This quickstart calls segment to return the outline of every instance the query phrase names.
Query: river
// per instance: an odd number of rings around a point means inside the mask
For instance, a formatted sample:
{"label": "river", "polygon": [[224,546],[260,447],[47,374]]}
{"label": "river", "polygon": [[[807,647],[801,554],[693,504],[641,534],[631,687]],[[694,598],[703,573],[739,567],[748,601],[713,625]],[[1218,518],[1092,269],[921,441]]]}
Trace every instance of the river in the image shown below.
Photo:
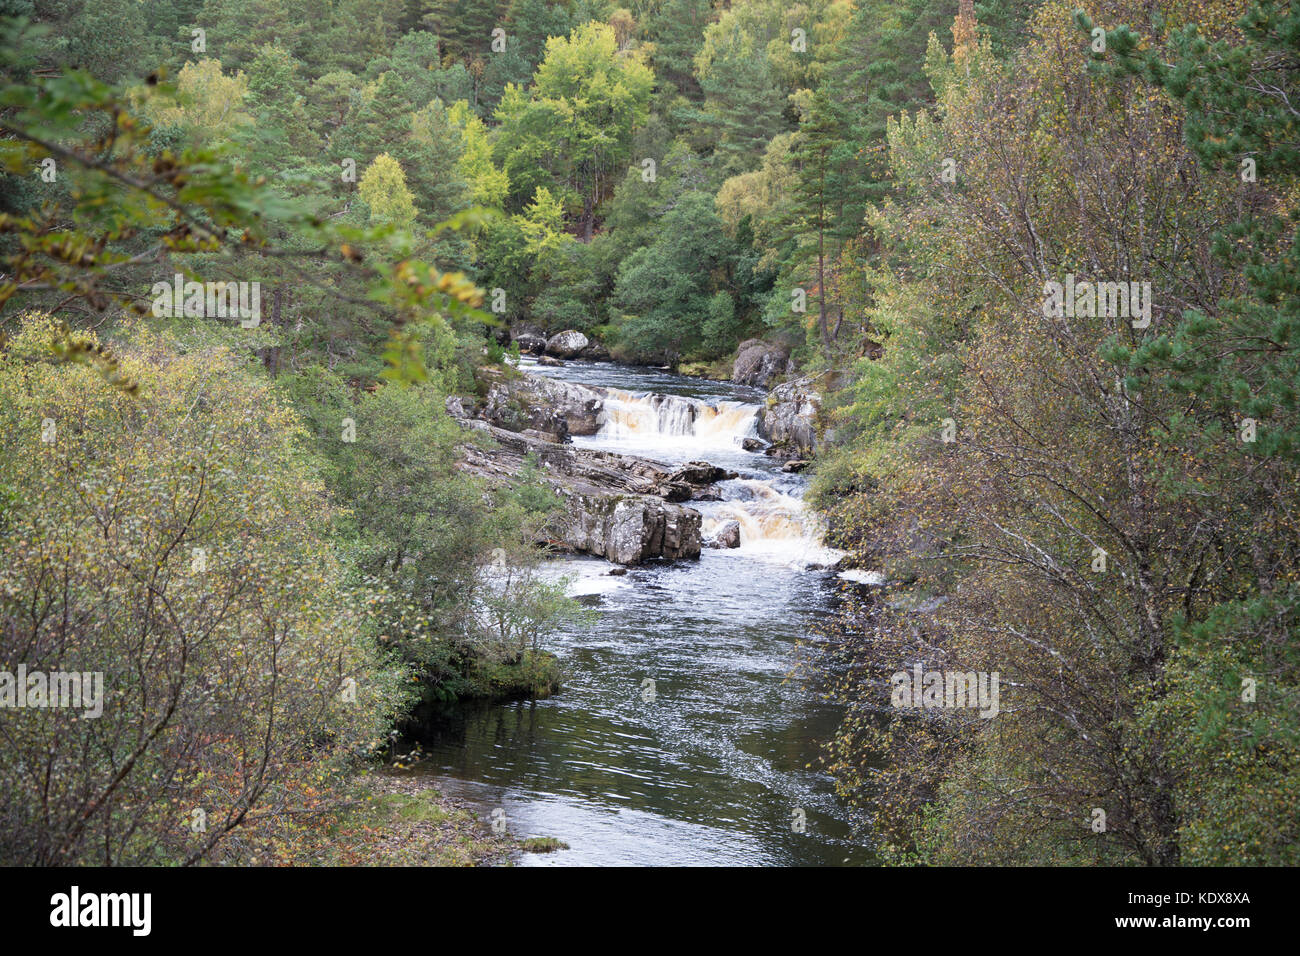
{"label": "river", "polygon": [[557,837],[570,847],[550,854],[521,854],[519,865],[830,865],[871,863],[871,850],[853,838],[847,813],[818,765],[819,745],[833,734],[840,712],[790,674],[799,657],[798,642],[815,642],[817,623],[831,612],[843,579],[819,568],[839,556],[822,547],[816,519],[802,507],[803,478],[782,472],[778,462],[739,445],[752,431],[762,392],[603,362],[544,367],[525,361],[525,372],[621,390],[607,403],[600,431],[575,443],[675,462],[702,458],[742,474],[721,485],[724,501],[689,503],[703,513],[705,535],[721,521],[740,521],[739,549],[704,549],[699,561],[637,567],[618,577],[604,559],[567,558],[552,562],[551,572],[569,579],[569,592],[594,608],[594,619],[546,638],[567,669],[563,691],[547,700],[457,708],[420,732],[424,759],[410,771],[488,815],[500,808],[512,835]]}

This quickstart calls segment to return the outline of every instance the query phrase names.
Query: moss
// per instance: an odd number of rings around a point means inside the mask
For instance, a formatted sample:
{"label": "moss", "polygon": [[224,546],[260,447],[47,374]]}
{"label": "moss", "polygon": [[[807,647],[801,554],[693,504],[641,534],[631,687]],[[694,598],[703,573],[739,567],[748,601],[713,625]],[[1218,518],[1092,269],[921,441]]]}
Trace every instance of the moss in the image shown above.
{"label": "moss", "polygon": [[383,794],[374,801],[373,806],[378,814],[408,822],[439,823],[450,820],[453,814],[438,803],[439,794],[435,791],[430,790],[417,794],[397,793]]}
{"label": "moss", "polygon": [[725,381],[730,380],[732,368],[730,363],[726,358],[713,361],[682,362],[677,369],[678,373],[682,375],[717,381]]}
{"label": "moss", "polygon": [[547,853],[569,848],[569,844],[552,837],[534,837],[523,840],[519,848],[525,852],[540,853]]}
{"label": "moss", "polygon": [[461,697],[496,700],[537,699],[549,697],[561,688],[562,671],[559,660],[552,653],[527,651],[517,663],[479,661],[469,676],[469,688]]}

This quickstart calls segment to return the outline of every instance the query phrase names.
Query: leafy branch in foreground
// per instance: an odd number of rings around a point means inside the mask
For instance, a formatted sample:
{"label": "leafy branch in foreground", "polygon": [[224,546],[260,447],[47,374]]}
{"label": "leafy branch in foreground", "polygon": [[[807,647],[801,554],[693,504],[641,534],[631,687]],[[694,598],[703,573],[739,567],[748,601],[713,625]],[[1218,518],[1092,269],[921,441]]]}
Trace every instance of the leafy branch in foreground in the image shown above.
{"label": "leafy branch in foreground", "polygon": [[[423,376],[422,341],[450,336],[449,320],[493,321],[480,308],[484,295],[462,271],[445,271],[413,254],[420,244],[411,232],[383,224],[360,227],[337,223],[310,210],[305,203],[279,194],[213,149],[160,149],[152,127],[140,116],[139,103],[174,92],[153,73],[144,88],[129,95],[76,69],[53,76],[19,76],[24,50],[35,36],[18,21],[0,21],[0,67],[8,76],[0,98],[0,168],[11,177],[39,176],[48,187],[30,210],[0,211],[0,313],[11,298],[28,294],[55,295],[48,310],[78,309],[93,316],[117,307],[143,315],[150,310],[140,287],[125,280],[131,267],[164,262],[170,255],[213,254],[231,259],[240,254],[276,259],[298,280],[385,317],[394,325],[385,354],[389,378],[418,379]],[[320,261],[344,270],[365,288],[365,295],[351,296],[305,267]],[[469,209],[437,225],[424,238],[480,226],[491,214]],[[57,359],[90,359],[68,333],[59,333]],[[111,357],[99,352],[93,362],[111,377]],[[177,266],[189,278],[195,277],[191,266]]]}

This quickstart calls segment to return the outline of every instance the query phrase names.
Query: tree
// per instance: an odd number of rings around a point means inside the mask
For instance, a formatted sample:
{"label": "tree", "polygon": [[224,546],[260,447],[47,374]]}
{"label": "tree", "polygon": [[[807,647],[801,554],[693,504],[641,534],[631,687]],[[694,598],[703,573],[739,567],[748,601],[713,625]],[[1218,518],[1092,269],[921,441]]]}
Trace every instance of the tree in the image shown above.
{"label": "tree", "polygon": [[[1256,513],[1291,522],[1269,506],[1294,479],[1283,462],[1260,463],[1216,410],[1160,381],[1131,374],[1130,359],[1177,322],[1177,304],[1205,310],[1242,286],[1232,272],[1211,262],[1207,236],[1240,202],[1233,178],[1200,174],[1162,95],[1132,80],[1090,78],[1068,7],[1050,3],[1037,14],[1032,43],[1005,65],[972,30],[959,28],[951,57],[933,41],[927,59],[937,110],[889,124],[890,160],[906,199],[872,216],[872,228],[902,240],[892,251],[900,268],[877,270],[870,322],[888,333],[881,362],[860,361],[858,403],[834,419],[860,431],[851,460],[835,464],[822,481],[836,483],[838,539],[903,585],[888,604],[848,610],[834,672],[850,708],[835,747],[835,767],[847,793],[874,806],[882,842],[897,859],[1175,863],[1185,858],[1191,831],[1208,846],[1225,791],[1204,797],[1204,767],[1225,758],[1255,782],[1267,777],[1285,802],[1293,793],[1293,741],[1272,706],[1253,711],[1230,684],[1254,642],[1240,618],[1222,647],[1212,641],[1225,602],[1251,608],[1262,645],[1271,648],[1294,611],[1289,598],[1268,608],[1249,596],[1298,560],[1291,544],[1260,549]],[[931,669],[1002,674],[1002,711],[990,722],[955,710],[902,715],[888,705],[888,676],[921,660]],[[1134,317],[1081,305],[1069,315],[1045,307],[1045,284],[1068,275],[1084,280],[1150,281],[1156,305]],[[1223,749],[1230,726],[1254,721],[1273,756],[1267,768],[1241,748]],[[1296,672],[1273,651],[1253,657],[1287,698]],[[1185,729],[1198,699],[1216,701],[1193,745]],[[1107,814],[1104,833],[1088,826],[1094,807]],[[1143,11],[1127,7],[1114,16],[1145,24]],[[948,158],[959,173],[954,181],[942,175]]]}
{"label": "tree", "polygon": [[181,23],[185,40],[191,40],[191,29],[204,28],[204,43],[206,50],[218,55],[232,67],[242,67],[251,63],[260,48],[267,43],[284,47],[297,58],[310,61],[314,55],[318,29],[331,21],[329,0],[205,0],[201,13],[192,23]]}
{"label": "tree", "polygon": [[697,59],[699,82],[705,96],[705,109],[708,122],[715,128],[716,148],[723,171],[731,175],[752,170],[766,143],[786,129],[785,96],[774,77],[764,48],[757,39],[743,35],[706,59],[703,52]]}
{"label": "tree", "polygon": [[177,77],[175,101],[169,102],[153,98],[146,107],[146,114],[156,127],[179,127],[183,136],[196,146],[208,146],[231,137],[240,127],[252,121],[250,115],[241,109],[249,92],[248,79],[241,70],[227,77],[219,59],[204,59],[186,64]]}
{"label": "tree", "polygon": [[[1184,858],[1209,865],[1247,860],[1270,864],[1294,861],[1294,835],[1274,822],[1288,817],[1300,791],[1300,738],[1292,719],[1300,672],[1292,649],[1300,612],[1292,547],[1277,540],[1275,529],[1289,525],[1296,464],[1300,459],[1300,236],[1295,232],[1295,188],[1300,168],[1294,113],[1300,64],[1294,40],[1300,28],[1300,10],[1266,0],[1244,5],[1234,31],[1189,23],[1162,42],[1140,43],[1141,35],[1125,25],[1106,32],[1108,54],[1094,65],[1100,75],[1136,76],[1166,92],[1186,110],[1186,143],[1208,173],[1225,173],[1236,181],[1235,217],[1227,214],[1213,244],[1217,262],[1245,279],[1219,302],[1194,304],[1171,322],[1171,327],[1126,355],[1134,390],[1170,390],[1194,400],[1197,413],[1175,423],[1172,437],[1196,457],[1215,456],[1222,433],[1250,421],[1259,434],[1222,464],[1226,475],[1250,475],[1245,486],[1234,485],[1230,543],[1218,564],[1235,572],[1234,582],[1203,615],[1187,615],[1178,622],[1171,682],[1176,689],[1156,708],[1160,718],[1197,727],[1197,732],[1182,738],[1174,756],[1188,783]],[[1271,688],[1266,696],[1244,701],[1246,681]],[[1076,14],[1080,27],[1092,31],[1092,20]]]}
{"label": "tree", "polygon": [[407,227],[412,224],[417,214],[411,193],[407,186],[401,166],[387,153],[381,153],[366,169],[359,183],[359,193],[369,207],[372,221]]}
{"label": "tree", "polygon": [[712,4],[707,0],[665,0],[657,5],[644,17],[643,32],[653,51],[650,55],[650,63],[656,75],[662,82],[671,84],[691,100],[698,101],[702,94],[694,75],[694,59],[703,41],[703,33],[712,12]]}
{"label": "tree", "polygon": [[494,148],[510,180],[512,199],[520,204],[540,186],[558,186],[558,195],[575,206],[578,232],[588,242],[592,237],[599,204],[609,189],[614,172],[626,162],[633,132],[645,119],[654,76],[638,54],[619,53],[613,28],[600,23],[586,23],[567,37],[547,40],[546,53],[527,98],[517,87],[509,86],[495,116],[502,125]]}
{"label": "tree", "polygon": [[467,102],[463,100],[454,104],[448,111],[448,123],[460,129],[462,150],[459,166],[460,176],[469,186],[471,201],[474,205],[497,209],[503,207],[510,183],[507,174],[495,166],[492,160],[492,149],[487,130],[481,119],[471,113]]}
{"label": "tree", "polygon": [[0,629],[0,671],[11,674],[83,673],[82,694],[100,688],[93,706],[6,709],[0,755],[0,852],[7,861],[29,865],[175,865],[200,861],[248,863],[258,844],[230,839],[237,832],[287,821],[292,811],[315,805],[310,794],[327,768],[384,741],[384,728],[400,705],[399,672],[377,656],[327,535],[334,510],[326,503],[296,415],[228,349],[179,352],[167,341],[142,333],[121,350],[122,371],[141,387],[131,396],[105,382],[89,368],[40,361],[60,339],[57,322],[31,315],[0,352]]}
{"label": "tree", "polygon": [[619,339],[636,357],[667,356],[671,361],[682,355],[690,355],[704,346],[702,331],[710,317],[713,273],[731,252],[731,245],[716,216],[710,194],[688,192],[663,219],[659,239],[635,252],[622,262],[615,292],[615,306],[628,316],[618,330]]}

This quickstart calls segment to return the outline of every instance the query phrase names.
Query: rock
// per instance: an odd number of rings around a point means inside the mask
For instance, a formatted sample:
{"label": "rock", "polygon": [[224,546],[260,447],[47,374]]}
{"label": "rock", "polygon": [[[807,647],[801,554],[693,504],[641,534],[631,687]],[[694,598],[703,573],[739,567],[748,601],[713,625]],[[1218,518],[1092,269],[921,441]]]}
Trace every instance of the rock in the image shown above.
{"label": "rock", "polygon": [[682,481],[692,485],[701,486],[710,485],[717,481],[733,479],[739,477],[737,472],[727,470],[704,461],[696,461],[692,460],[679,467],[671,476],[671,480]]}
{"label": "rock", "polygon": [[625,576],[628,572],[627,568],[623,567],[616,567],[607,572],[609,576]]}
{"label": "rock", "polygon": [[564,363],[560,360],[548,355],[543,354],[537,358],[537,364],[542,366],[555,367],[562,366]]}
{"label": "rock", "polygon": [[579,356],[590,344],[586,336],[575,330],[565,330],[551,337],[545,344],[545,351],[549,355],[565,359],[571,359]]}
{"label": "rock", "polygon": [[537,406],[548,410],[565,421],[567,425],[567,434],[584,436],[593,435],[598,431],[605,398],[604,390],[538,376],[524,376],[511,383],[512,390],[522,403],[530,408]]}
{"label": "rock", "polygon": [[520,325],[511,329],[511,339],[518,344],[521,353],[541,354],[546,350],[547,339],[540,329],[531,325]]}
{"label": "rock", "polygon": [[714,482],[739,477],[737,472],[727,470],[703,461],[691,461],[671,472],[655,485],[653,493],[669,501],[678,502],[695,499],[704,500],[720,500],[720,497],[702,497],[702,491],[713,487]]}
{"label": "rock", "polygon": [[599,429],[605,394],[603,390],[533,375],[506,376],[496,369],[480,369],[477,375],[488,391],[488,398],[483,414],[476,414],[461,402],[462,411],[452,417],[480,417],[506,430],[519,431],[528,427],[561,435],[563,440],[572,435],[592,435]]}
{"label": "rock", "polygon": [[805,377],[782,384],[770,392],[767,406],[758,412],[757,427],[760,437],[772,443],[765,454],[784,459],[808,460],[815,454],[817,446],[816,422],[822,396],[812,387],[812,379]]}
{"label": "rock", "polygon": [[519,474],[526,456],[531,455],[539,462],[542,480],[560,495],[566,506],[552,518],[545,529],[546,541],[554,546],[604,557],[617,564],[637,564],[656,559],[697,559],[701,549],[700,512],[663,499],[658,492],[678,494],[691,487],[682,481],[675,488],[670,467],[649,459],[549,442],[473,419],[458,419],[465,428],[480,432],[487,441],[467,442],[460,467],[496,485],[507,485]]}
{"label": "rock", "polygon": [[789,355],[783,348],[757,339],[749,339],[739,344],[733,365],[732,380],[739,384],[765,388],[775,379],[789,371]]}
{"label": "rock", "polygon": [[561,541],[578,551],[604,557],[616,563],[634,565],[658,558],[671,560],[699,558],[701,545],[700,532],[701,516],[698,511],[677,506],[646,496],[573,494],[568,496],[570,505],[555,527]]}
{"label": "rock", "polygon": [[746,437],[741,441],[742,448],[747,451],[756,452],[764,450],[768,445],[763,440],[751,437]]}
{"label": "rock", "polygon": [[650,493],[671,502],[684,502],[692,499],[694,490],[688,483],[677,481],[665,480],[656,484],[650,489]]}
{"label": "rock", "polygon": [[812,463],[806,460],[795,460],[786,461],[782,468],[783,471],[789,473],[797,473],[802,471]]}
{"label": "rock", "polygon": [[740,547],[740,523],[735,520],[727,520],[717,527],[706,541],[705,546],[716,549],[734,549]]}
{"label": "rock", "polygon": [[482,418],[496,426],[514,432],[530,432],[550,436],[541,440],[564,442],[571,440],[567,417],[560,410],[548,403],[529,400],[532,396],[518,390],[513,382],[499,378],[490,384],[481,414]]}
{"label": "rock", "polygon": [[606,347],[598,343],[592,343],[582,350],[580,357],[585,360],[594,361],[608,361],[610,358],[610,352]]}
{"label": "rock", "polygon": [[721,490],[715,485],[710,485],[695,492],[692,496],[692,500],[701,501],[720,501],[724,500]]}

